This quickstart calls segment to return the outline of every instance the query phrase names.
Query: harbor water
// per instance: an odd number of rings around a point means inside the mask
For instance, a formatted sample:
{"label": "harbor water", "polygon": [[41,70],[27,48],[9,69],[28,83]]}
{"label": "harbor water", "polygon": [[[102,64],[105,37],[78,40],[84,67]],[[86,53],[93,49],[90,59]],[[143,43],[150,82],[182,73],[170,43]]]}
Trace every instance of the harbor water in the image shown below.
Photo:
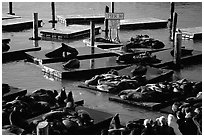
{"label": "harbor water", "polygon": [[[35,90],[43,88],[46,89],[55,89],[59,91],[63,86],[68,91],[72,91],[74,96],[75,100],[79,100],[84,99],[86,106],[114,114],[119,113],[122,122],[127,122],[125,121],[141,118],[150,118],[154,119],[162,115],[166,116],[167,115],[159,112],[151,111],[135,107],[114,102],[107,100],[112,95],[105,93],[103,93],[77,87],[83,80],[62,80],[49,77],[43,74],[40,67],[28,62],[19,61],[2,64],[2,83],[7,83],[16,87],[27,89],[28,94]],[[115,12],[123,12],[125,16],[125,19],[132,19],[150,17],[167,20],[170,16],[170,2],[115,2]],[[33,47],[37,45],[41,47],[41,50],[53,50],[61,46],[62,42],[74,47],[80,47],[85,46],[82,40],[88,38],[83,38],[75,40],[40,40],[36,42],[28,39],[33,36],[33,29],[16,32],[2,32],[2,38],[10,38],[11,40],[9,44],[12,50],[27,48]],[[105,11],[105,5],[111,7],[111,3],[107,2],[56,2],[55,5],[56,11],[56,15],[103,15]],[[13,2],[13,12],[18,16],[31,19],[33,18],[33,13],[38,13],[39,19],[43,19],[43,27],[39,28],[39,31],[47,28],[51,28],[52,24],[48,23],[52,16],[51,11],[51,2]],[[180,3],[175,3],[175,10],[178,14],[178,28],[198,27],[202,26],[202,2],[182,2]],[[128,40],[132,37],[139,34],[146,34],[163,42],[168,47],[172,47],[172,41],[169,40],[169,31],[167,27],[162,29],[129,30],[121,30],[119,33],[120,40],[124,42]],[[194,63],[189,62],[189,64],[179,71],[175,71],[174,76],[174,80],[184,78],[194,81],[202,81],[202,64],[194,62]],[[202,40],[182,40],[182,46],[196,50],[202,51]],[[2,2],[2,14],[8,13],[8,2]],[[103,29],[103,24],[96,24],[101,26]],[[96,36],[103,36],[103,33]],[[56,26],[60,25],[58,22]]]}

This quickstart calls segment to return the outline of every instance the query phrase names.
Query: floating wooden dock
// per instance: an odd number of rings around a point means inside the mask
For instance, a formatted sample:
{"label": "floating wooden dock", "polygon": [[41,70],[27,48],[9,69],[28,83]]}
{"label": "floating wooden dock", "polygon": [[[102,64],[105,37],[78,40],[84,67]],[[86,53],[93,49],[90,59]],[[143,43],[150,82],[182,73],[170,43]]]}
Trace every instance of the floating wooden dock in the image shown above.
{"label": "floating wooden dock", "polygon": [[109,57],[97,58],[78,60],[80,61],[80,67],[75,69],[71,69],[67,70],[63,69],[63,66],[62,66],[65,62],[52,63],[48,64],[41,65],[42,69],[42,71],[50,75],[52,75],[59,78],[64,79],[84,78],[89,78],[95,75],[99,74],[104,73],[112,69],[114,69],[118,70],[126,67],[130,65],[124,64],[117,64],[116,61],[116,56],[113,57]]}
{"label": "floating wooden dock", "polygon": [[[89,47],[83,46],[85,47],[79,47],[75,49],[80,53],[74,58],[81,59],[96,58],[105,57],[114,56],[118,54],[108,52],[96,47]],[[31,62],[33,62],[37,64],[44,64],[48,63],[61,62],[70,60],[72,58],[49,58],[44,55],[51,51],[38,51],[36,52],[32,52],[26,53],[28,58]]]}
{"label": "floating wooden dock", "polygon": [[21,96],[27,94],[27,90],[26,89],[16,88],[18,87],[8,86],[10,87],[10,91],[9,92],[2,95],[2,99],[8,101],[10,101],[14,99],[18,96]]}
{"label": "floating wooden dock", "polygon": [[150,18],[143,18],[133,19],[129,19],[121,20],[120,23],[120,28],[121,30],[126,29],[153,29],[162,28],[166,28],[167,26],[168,21],[167,20],[163,20],[155,18],[154,18],[148,17]]}
{"label": "floating wooden dock", "polygon": [[[67,27],[61,27],[54,29],[41,30],[40,32],[42,37],[45,38],[49,37],[47,38],[63,39],[71,39],[85,37],[90,35],[90,26],[86,25],[71,25]],[[95,29],[95,33],[96,35],[100,33],[100,31],[98,31],[102,28],[98,26],[96,26]]]}
{"label": "floating wooden dock", "polygon": [[10,19],[21,18],[20,16],[7,14],[2,14],[2,20],[6,20]]}
{"label": "floating wooden dock", "polygon": [[[159,63],[151,64],[151,66],[159,68],[164,67],[172,67],[174,66],[173,61],[173,57],[170,53],[172,49],[168,49],[170,50],[161,51],[153,54],[154,56],[155,54],[157,58],[161,60],[161,62]],[[193,63],[198,63],[202,61],[202,51],[198,51],[194,50],[192,53],[192,55],[188,55],[181,57],[181,64],[185,64],[184,65],[186,64],[189,65]]]}
{"label": "floating wooden dock", "polygon": [[190,39],[202,39],[202,27],[196,27],[192,28],[188,28],[180,29],[182,33],[182,37]]}
{"label": "floating wooden dock", "polygon": [[[155,68],[151,67],[148,66],[147,69],[146,78],[147,82],[145,83],[144,84],[144,85],[148,83],[154,83],[163,81],[168,80],[172,78],[173,72],[172,70],[162,69]],[[118,71],[119,76],[123,76],[124,75],[128,76],[132,76],[131,71],[137,66],[133,65],[132,66],[124,68]],[[78,87],[85,88],[101,92],[108,92],[104,90],[99,90],[96,86],[92,85],[87,85],[83,83],[82,83],[78,85]]]}
{"label": "floating wooden dock", "polygon": [[73,24],[90,24],[90,21],[94,21],[94,23],[104,23],[105,17],[105,15],[65,15],[67,16],[63,15],[57,15],[57,18],[58,22],[59,22],[65,25],[66,26]]}
{"label": "floating wooden dock", "polygon": [[[107,129],[105,128],[109,127],[111,121],[114,115],[106,112],[103,112],[103,111],[90,108],[82,106],[77,106],[75,109],[76,111],[81,110],[87,112],[94,121],[94,125],[83,127],[84,126],[75,129],[75,130],[70,131],[69,133],[72,135],[100,135],[102,129]],[[44,114],[41,115],[27,120],[28,123],[30,123],[35,120],[42,120],[42,117]]]}
{"label": "floating wooden dock", "polygon": [[[33,20],[31,19],[19,18],[16,18],[12,19],[8,19],[2,20],[2,31],[19,31],[21,30],[33,28]],[[38,21],[38,27],[41,27],[42,21],[40,18]]]}
{"label": "floating wooden dock", "polygon": [[2,63],[5,63],[11,61],[22,60],[27,58],[27,54],[25,52],[37,51],[41,50],[41,47],[34,47],[32,48],[24,49],[16,50],[12,50],[7,52],[3,52],[2,55]]}

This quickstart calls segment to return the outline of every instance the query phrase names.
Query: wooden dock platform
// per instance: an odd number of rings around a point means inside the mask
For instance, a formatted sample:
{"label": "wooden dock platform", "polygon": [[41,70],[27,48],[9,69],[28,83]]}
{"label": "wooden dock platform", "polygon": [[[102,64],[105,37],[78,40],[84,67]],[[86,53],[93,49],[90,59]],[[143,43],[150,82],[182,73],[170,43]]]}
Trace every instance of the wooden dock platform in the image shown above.
{"label": "wooden dock platform", "polygon": [[[21,30],[33,28],[33,20],[31,19],[19,18],[16,18],[12,19],[8,19],[2,20],[2,31],[19,31]],[[38,27],[41,27],[42,21],[40,18],[38,21]]]}
{"label": "wooden dock platform", "polygon": [[[159,68],[164,67],[170,67],[174,66],[173,63],[173,57],[170,53],[172,49],[168,49],[168,50],[158,52],[153,54],[154,56],[155,54],[157,58],[161,60],[161,62],[160,63],[152,64],[151,66]],[[188,55],[184,56],[181,57],[181,64],[185,65],[186,64],[188,65],[189,64],[202,62],[202,51],[198,51],[194,50],[192,53],[192,55]]]}
{"label": "wooden dock platform", "polygon": [[89,78],[98,74],[104,73],[112,69],[114,69],[118,70],[124,68],[128,66],[127,64],[121,64],[121,65],[116,63],[116,56],[112,57],[110,57],[96,58],[79,60],[80,62],[80,67],[76,69],[72,69],[68,70],[63,69],[63,66],[62,66],[65,62],[52,63],[48,64],[41,65],[42,67],[42,71],[50,75],[63,79],[67,79],[84,78]]}
{"label": "wooden dock platform", "polygon": [[105,17],[105,15],[57,15],[56,18],[57,16],[57,21],[65,25],[66,26],[73,24],[90,24],[90,22],[91,20],[95,22],[96,23],[104,23]]}
{"label": "wooden dock platform", "polygon": [[[118,54],[108,52],[103,50],[96,47],[87,47],[83,46],[85,47],[79,47],[75,49],[80,53],[76,56],[77,59],[81,59],[96,58],[105,57],[114,56]],[[49,58],[44,55],[48,53],[49,52],[51,51],[39,51],[35,52],[32,52],[26,53],[29,60],[31,60],[31,62],[33,62],[37,64],[42,64],[58,62],[67,61],[71,59],[72,58]]]}
{"label": "wooden dock platform", "polygon": [[[90,35],[90,26],[86,25],[71,25],[67,27],[61,27],[54,29],[56,30],[52,29],[42,30],[40,32],[42,37],[44,38],[49,37],[47,38],[63,39],[71,39],[85,37]],[[95,28],[95,35],[99,34],[100,32],[101,27],[97,26]]]}
{"label": "wooden dock platform", "polygon": [[2,63],[10,62],[11,61],[22,60],[27,58],[27,54],[25,52],[37,51],[41,50],[41,47],[34,47],[32,48],[22,49],[16,50],[12,50],[7,52],[3,52],[2,55]]}
{"label": "wooden dock platform", "polygon": [[2,16],[2,20],[6,20],[10,19],[21,18],[21,16],[14,15],[6,14],[3,13]]}
{"label": "wooden dock platform", "polygon": [[143,18],[133,19],[129,19],[121,20],[120,23],[120,28],[121,30],[126,29],[153,29],[162,28],[166,28],[167,26],[168,21],[167,20],[163,20],[155,18],[154,18],[148,17],[150,18]]}
{"label": "wooden dock platform", "polygon": [[182,33],[182,37],[190,39],[202,39],[202,27],[195,27],[191,28],[186,28],[180,29]]}

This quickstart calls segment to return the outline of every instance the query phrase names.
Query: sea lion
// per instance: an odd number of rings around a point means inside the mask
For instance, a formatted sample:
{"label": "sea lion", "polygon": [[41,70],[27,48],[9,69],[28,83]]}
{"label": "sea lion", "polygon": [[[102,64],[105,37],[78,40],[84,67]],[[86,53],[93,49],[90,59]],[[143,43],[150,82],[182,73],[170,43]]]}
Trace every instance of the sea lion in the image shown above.
{"label": "sea lion", "polygon": [[64,70],[65,69],[69,69],[78,68],[80,67],[80,61],[77,59],[72,59],[70,60],[64,64],[63,65]]}

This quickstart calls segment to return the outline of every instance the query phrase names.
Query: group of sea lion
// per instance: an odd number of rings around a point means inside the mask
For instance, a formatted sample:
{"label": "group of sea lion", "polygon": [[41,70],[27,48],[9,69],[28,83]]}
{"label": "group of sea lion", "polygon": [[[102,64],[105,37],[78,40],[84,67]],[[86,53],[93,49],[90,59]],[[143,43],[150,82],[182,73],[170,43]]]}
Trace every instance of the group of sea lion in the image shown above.
{"label": "group of sea lion", "polygon": [[[2,109],[2,124],[3,134],[36,134],[36,128],[39,123],[43,121],[51,121],[52,125],[49,131],[50,134],[70,134],[70,129],[74,124],[76,125],[76,118],[79,122],[77,125],[81,126],[93,124],[93,121],[90,116],[88,112],[84,111],[83,112],[79,110],[77,112],[75,109],[77,106],[74,101],[72,91],[66,92],[63,87],[59,93],[55,90],[51,90],[41,89],[34,91],[32,94],[28,95],[19,96],[12,100],[11,101],[3,100]],[[45,114],[39,119],[33,120],[30,122],[28,122],[28,119],[41,115],[41,114]],[[64,130],[61,129],[64,127]]]}
{"label": "group of sea lion", "polygon": [[133,76],[125,75],[119,76],[117,70],[111,70],[108,72],[103,74],[97,75],[88,80],[85,81],[86,86],[87,85],[91,85],[96,87],[97,89],[111,93],[118,93],[123,90],[128,89],[132,89],[136,88],[142,84],[146,82],[146,78],[145,75],[147,71],[147,68],[144,66],[137,66],[131,71],[132,75]]}
{"label": "group of sea lion", "polygon": [[197,88],[199,84],[194,82],[189,81],[185,79],[184,79],[173,82],[161,82],[154,84],[146,84],[145,86],[141,86],[135,89],[129,89],[121,91],[118,95],[122,99],[135,101],[140,102],[140,101],[145,102],[162,102],[169,101],[176,98],[183,97],[196,96],[197,92],[198,94]]}
{"label": "group of sea lion", "polygon": [[156,49],[160,49],[164,47],[165,47],[164,43],[158,40],[156,40],[152,38],[151,38],[147,35],[136,35],[135,37],[131,37],[130,39],[131,40],[126,43],[128,44],[125,44],[123,49],[125,49],[127,51],[131,51],[131,49],[138,48],[143,48]]}

